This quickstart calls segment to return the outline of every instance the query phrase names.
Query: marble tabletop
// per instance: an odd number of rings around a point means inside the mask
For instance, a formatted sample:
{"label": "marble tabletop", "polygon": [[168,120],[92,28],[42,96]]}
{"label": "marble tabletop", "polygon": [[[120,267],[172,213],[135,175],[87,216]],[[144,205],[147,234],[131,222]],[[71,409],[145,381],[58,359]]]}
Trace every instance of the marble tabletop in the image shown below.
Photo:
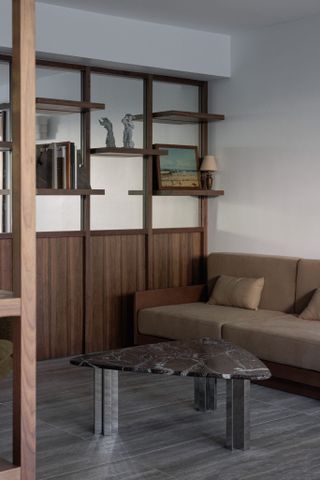
{"label": "marble tabletop", "polygon": [[185,341],[173,341],[137,346],[91,354],[76,357],[70,360],[71,364],[79,366],[94,367],[116,370],[152,374],[208,377],[230,379],[239,379],[262,380],[270,378],[271,374],[269,370],[257,357],[245,350],[229,342],[208,337],[204,337]]}

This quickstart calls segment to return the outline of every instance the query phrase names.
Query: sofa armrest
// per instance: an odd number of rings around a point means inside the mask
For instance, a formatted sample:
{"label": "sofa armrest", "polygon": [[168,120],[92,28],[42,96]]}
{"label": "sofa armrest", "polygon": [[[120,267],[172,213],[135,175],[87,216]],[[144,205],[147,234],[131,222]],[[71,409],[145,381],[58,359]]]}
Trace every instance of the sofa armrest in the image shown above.
{"label": "sofa armrest", "polygon": [[159,306],[183,304],[186,303],[192,303],[200,301],[207,301],[207,285],[203,284],[201,285],[169,288],[163,289],[139,291],[135,293],[134,300],[134,332],[135,344],[137,343],[138,329],[138,314],[140,310]]}

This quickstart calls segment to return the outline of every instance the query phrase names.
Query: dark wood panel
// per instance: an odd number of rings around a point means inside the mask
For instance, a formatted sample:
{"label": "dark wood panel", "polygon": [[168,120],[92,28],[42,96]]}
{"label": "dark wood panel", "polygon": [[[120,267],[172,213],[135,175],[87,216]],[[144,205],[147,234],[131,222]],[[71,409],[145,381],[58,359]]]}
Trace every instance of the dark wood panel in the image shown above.
{"label": "dark wood panel", "polygon": [[158,233],[153,236],[153,248],[154,252],[153,263],[153,282],[154,288],[163,288],[183,286],[187,285],[198,284],[204,281],[203,275],[201,271],[202,257],[202,233],[196,232],[194,233]]}
{"label": "dark wood panel", "polygon": [[0,239],[0,290],[12,290],[12,239]]}
{"label": "dark wood panel", "polygon": [[86,326],[87,337],[86,342],[86,352],[95,351],[127,345],[131,344],[133,339],[133,295],[136,290],[145,290],[145,235],[113,235],[96,237],[91,238],[92,264],[92,318],[90,324]]}
{"label": "dark wood panel", "polygon": [[38,292],[37,311],[38,359],[53,358],[82,353],[83,326],[83,239],[75,237],[63,238],[41,238],[37,240],[37,278]]}

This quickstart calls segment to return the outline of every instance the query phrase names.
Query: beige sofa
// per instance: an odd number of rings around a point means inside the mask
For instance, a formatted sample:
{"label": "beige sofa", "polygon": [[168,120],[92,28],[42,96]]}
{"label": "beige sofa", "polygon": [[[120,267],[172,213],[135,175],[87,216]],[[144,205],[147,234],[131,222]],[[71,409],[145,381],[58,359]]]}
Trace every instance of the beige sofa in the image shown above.
{"label": "beige sofa", "polygon": [[[224,253],[212,253],[208,258],[208,285],[136,292],[135,307],[135,344],[168,339],[182,339],[201,336],[211,336],[215,338],[228,340],[247,349],[266,362],[273,374],[270,385],[320,398],[320,322],[300,319],[298,315],[307,305],[315,289],[320,287],[320,260],[310,260],[288,257]],[[208,305],[206,301],[218,277],[222,274],[243,277],[264,277],[265,283],[259,309],[255,311],[231,307]]]}

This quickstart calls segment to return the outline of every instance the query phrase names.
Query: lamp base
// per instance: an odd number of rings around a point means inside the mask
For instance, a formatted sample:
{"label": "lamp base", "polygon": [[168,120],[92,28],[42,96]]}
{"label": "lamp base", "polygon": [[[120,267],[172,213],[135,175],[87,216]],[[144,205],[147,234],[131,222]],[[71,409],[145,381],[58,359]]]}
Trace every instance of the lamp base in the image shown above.
{"label": "lamp base", "polygon": [[207,172],[206,177],[206,189],[211,190],[213,186],[213,182],[214,178],[213,177],[213,173],[211,172]]}

